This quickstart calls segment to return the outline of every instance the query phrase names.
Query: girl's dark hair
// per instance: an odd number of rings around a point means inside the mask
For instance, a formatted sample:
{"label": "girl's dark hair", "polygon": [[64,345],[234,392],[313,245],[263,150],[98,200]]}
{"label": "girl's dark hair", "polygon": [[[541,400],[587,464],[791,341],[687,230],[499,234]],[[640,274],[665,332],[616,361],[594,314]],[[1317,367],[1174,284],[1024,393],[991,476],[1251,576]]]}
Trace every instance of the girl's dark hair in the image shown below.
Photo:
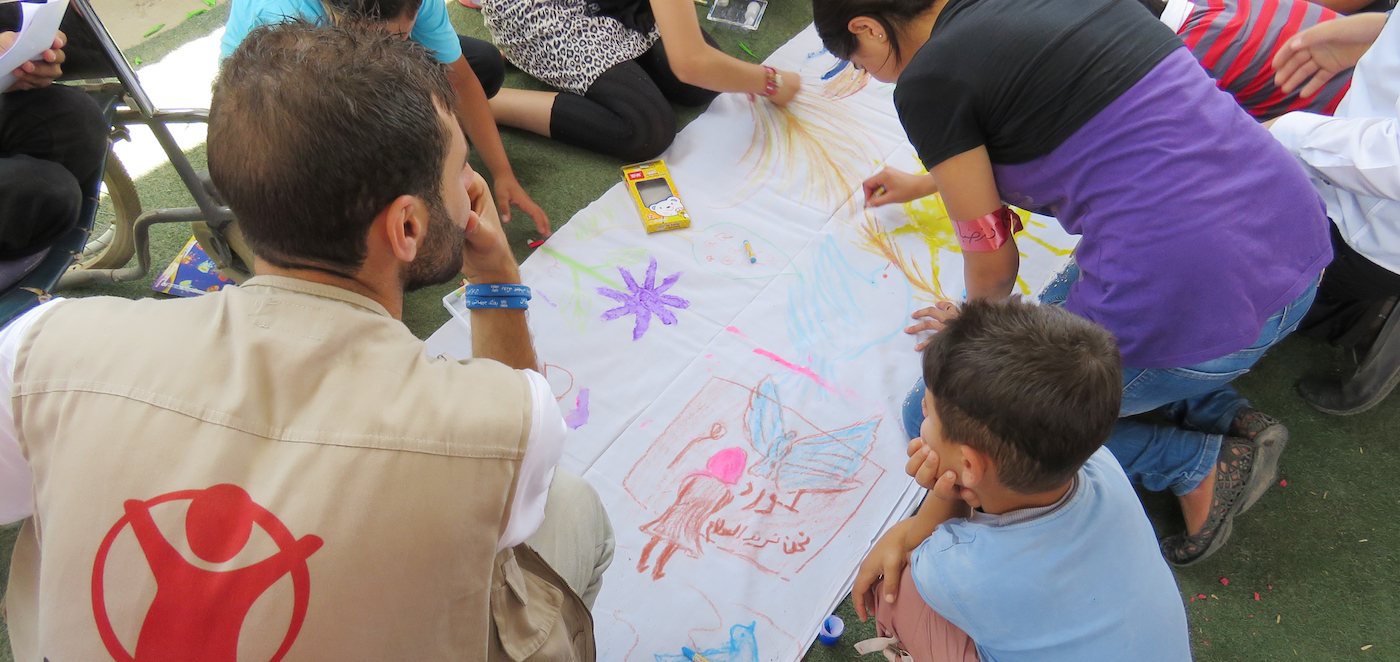
{"label": "girl's dark hair", "polygon": [[815,26],[825,48],[839,58],[848,60],[857,48],[857,37],[847,29],[849,22],[856,17],[865,16],[879,23],[884,29],[894,57],[903,62],[899,31],[907,24],[931,8],[936,0],[813,0],[813,14]]}

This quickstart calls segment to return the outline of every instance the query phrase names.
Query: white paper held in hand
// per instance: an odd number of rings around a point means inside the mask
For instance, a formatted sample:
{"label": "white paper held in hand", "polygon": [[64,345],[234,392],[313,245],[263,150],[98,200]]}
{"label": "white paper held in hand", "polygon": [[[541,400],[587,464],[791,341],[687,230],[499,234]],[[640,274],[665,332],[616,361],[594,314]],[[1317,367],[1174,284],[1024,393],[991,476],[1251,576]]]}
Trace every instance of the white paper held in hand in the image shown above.
{"label": "white paper held in hand", "polygon": [[24,63],[35,59],[52,45],[68,4],[68,0],[51,0],[43,3],[20,2],[23,14],[19,34],[9,49],[0,54],[0,92],[8,89],[17,79],[13,72]]}

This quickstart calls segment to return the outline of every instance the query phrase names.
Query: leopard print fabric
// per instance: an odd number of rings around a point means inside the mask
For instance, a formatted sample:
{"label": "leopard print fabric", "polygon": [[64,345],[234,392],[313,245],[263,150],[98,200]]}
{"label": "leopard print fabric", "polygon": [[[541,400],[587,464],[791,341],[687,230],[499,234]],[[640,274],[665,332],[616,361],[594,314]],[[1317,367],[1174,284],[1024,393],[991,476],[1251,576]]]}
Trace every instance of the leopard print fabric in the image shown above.
{"label": "leopard print fabric", "polygon": [[511,63],[541,81],[562,90],[582,95],[602,73],[619,63],[634,59],[648,50],[660,36],[654,28],[649,35],[629,29],[611,17],[590,15],[587,0],[481,0],[483,16],[497,46]]}

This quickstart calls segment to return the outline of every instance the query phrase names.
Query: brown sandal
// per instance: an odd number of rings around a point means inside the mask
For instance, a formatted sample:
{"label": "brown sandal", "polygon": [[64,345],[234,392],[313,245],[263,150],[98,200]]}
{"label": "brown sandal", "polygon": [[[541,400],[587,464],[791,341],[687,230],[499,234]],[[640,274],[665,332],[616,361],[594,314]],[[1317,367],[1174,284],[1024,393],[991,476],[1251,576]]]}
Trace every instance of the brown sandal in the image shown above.
{"label": "brown sandal", "polygon": [[1160,545],[1164,556],[1170,564],[1180,567],[1192,565],[1205,559],[1217,551],[1228,539],[1232,529],[1233,518],[1238,515],[1245,502],[1243,498],[1253,478],[1257,450],[1252,442],[1243,438],[1227,437],[1223,439],[1216,466],[1214,492],[1208,517],[1202,529],[1192,536],[1184,532],[1162,539]]}

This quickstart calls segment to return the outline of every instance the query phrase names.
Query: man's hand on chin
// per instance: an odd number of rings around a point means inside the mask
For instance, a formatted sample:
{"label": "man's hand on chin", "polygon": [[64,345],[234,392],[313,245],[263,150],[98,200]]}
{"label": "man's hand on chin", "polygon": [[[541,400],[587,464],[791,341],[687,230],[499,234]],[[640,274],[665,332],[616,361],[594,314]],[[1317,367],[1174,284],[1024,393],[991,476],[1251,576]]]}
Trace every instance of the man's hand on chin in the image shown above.
{"label": "man's hand on chin", "polygon": [[463,252],[463,273],[471,283],[519,283],[520,279],[518,268],[501,225],[497,211],[488,186],[480,174],[476,174],[467,189],[472,203],[473,215],[468,221]]}

